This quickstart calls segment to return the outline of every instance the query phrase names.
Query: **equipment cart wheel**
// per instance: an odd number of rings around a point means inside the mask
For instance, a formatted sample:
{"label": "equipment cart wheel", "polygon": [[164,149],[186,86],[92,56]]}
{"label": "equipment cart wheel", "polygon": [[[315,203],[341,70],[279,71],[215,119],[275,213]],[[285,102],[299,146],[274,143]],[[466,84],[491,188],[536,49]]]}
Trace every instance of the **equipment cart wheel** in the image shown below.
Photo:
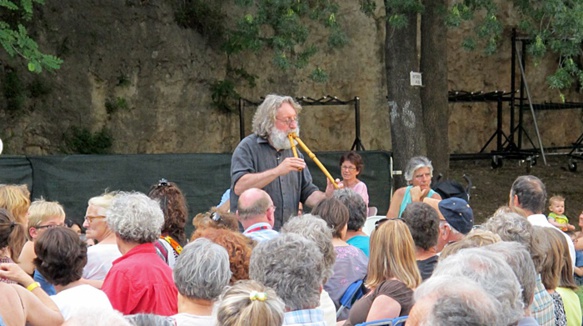
{"label": "equipment cart wheel", "polygon": [[503,166],[503,162],[502,157],[497,155],[493,155],[492,157],[491,164],[492,168],[495,169],[500,168]]}
{"label": "equipment cart wheel", "polygon": [[576,172],[577,168],[577,164],[574,160],[570,159],[568,163],[568,167],[569,171],[574,172]]}

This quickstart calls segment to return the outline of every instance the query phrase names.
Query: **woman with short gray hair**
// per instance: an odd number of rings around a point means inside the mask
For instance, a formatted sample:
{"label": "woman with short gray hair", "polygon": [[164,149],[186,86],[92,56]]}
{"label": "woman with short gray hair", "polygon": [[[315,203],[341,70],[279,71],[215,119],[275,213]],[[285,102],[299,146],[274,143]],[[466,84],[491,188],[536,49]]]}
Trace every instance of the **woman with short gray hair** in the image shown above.
{"label": "woman with short gray hair", "polygon": [[173,270],[174,282],[178,290],[178,314],[171,317],[175,322],[177,326],[186,325],[215,325],[216,321],[212,315],[214,304],[224,289],[229,283],[231,276],[229,261],[229,256],[225,248],[205,238],[198,238],[184,247],[182,252],[177,261]]}
{"label": "woman with short gray hair", "polygon": [[389,209],[387,213],[387,218],[400,218],[407,205],[412,202],[422,202],[424,198],[442,199],[440,195],[431,189],[431,181],[433,174],[433,168],[431,162],[427,157],[421,156],[417,156],[410,159],[404,172],[404,176],[409,186],[398,188],[393,194]]}
{"label": "woman with short gray hair", "polygon": [[102,289],[107,295],[113,307],[125,315],[143,313],[151,313],[166,316],[174,315],[177,311],[177,292],[172,275],[172,270],[157,254],[153,243],[159,237],[164,220],[163,214],[159,204],[142,193],[134,192],[120,192],[115,197],[106,213],[106,219],[109,226],[115,234],[117,244],[122,256],[113,262],[113,265],[106,277],[103,284]]}

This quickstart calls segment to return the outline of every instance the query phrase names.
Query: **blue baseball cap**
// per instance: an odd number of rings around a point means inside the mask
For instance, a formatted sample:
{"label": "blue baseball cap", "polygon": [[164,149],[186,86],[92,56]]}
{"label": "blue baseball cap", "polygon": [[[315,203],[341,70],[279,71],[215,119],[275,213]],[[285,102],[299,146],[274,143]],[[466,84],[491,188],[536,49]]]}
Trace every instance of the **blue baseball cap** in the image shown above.
{"label": "blue baseball cap", "polygon": [[465,235],[470,232],[473,227],[474,222],[473,219],[473,212],[471,208],[468,203],[464,200],[460,198],[455,197],[451,197],[440,201],[438,205],[440,211],[443,216],[450,226],[459,232]]}

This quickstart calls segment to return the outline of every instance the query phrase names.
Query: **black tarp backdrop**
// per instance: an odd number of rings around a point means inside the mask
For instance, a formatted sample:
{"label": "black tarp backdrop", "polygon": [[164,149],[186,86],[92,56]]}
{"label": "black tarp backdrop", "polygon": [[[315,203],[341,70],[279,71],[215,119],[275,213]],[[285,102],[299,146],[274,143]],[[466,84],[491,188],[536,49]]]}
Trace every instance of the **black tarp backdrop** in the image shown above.
{"label": "black tarp backdrop", "polygon": [[[0,156],[0,184],[27,184],[31,192],[32,199],[43,197],[48,200],[59,201],[64,207],[68,218],[82,223],[88,198],[102,194],[106,189],[115,190],[148,192],[149,188],[163,178],[176,183],[185,194],[189,208],[189,220],[187,224],[187,235],[192,232],[191,218],[198,213],[207,211],[211,206],[217,205],[223,193],[230,185],[230,167],[231,154],[149,154],[127,155],[78,155],[56,156]],[[365,167],[360,179],[367,184],[370,198],[370,206],[377,206],[381,215],[388,210],[389,198],[391,188],[390,167],[390,153],[383,151],[365,151],[359,153],[363,158]],[[315,152],[316,156],[328,170],[334,178],[340,178],[339,159],[344,152]],[[315,183],[324,191],[326,184],[326,177],[311,159],[307,158],[307,162]]]}

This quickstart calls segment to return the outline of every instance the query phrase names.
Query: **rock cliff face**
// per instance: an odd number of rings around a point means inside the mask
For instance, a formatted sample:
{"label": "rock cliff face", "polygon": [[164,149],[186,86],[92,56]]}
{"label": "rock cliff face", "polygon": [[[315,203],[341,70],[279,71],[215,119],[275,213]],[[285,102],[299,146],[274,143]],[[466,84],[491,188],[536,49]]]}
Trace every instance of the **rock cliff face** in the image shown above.
{"label": "rock cliff face", "polygon": [[[237,113],[222,112],[212,107],[210,85],[226,76],[226,57],[195,31],[179,27],[175,21],[171,1],[126,0],[47,1],[32,29],[43,50],[60,56],[65,62],[57,72],[35,76],[25,73],[19,63],[0,56],[0,80],[6,84],[5,75],[16,69],[27,95],[20,108],[11,108],[8,100],[0,95],[0,135],[5,141],[5,154],[51,154],[61,152],[64,133],[72,127],[83,128],[96,132],[105,127],[113,135],[113,153],[154,153],[231,152],[239,142],[239,117]],[[255,88],[240,88],[239,93],[247,99],[258,100],[260,96],[275,93],[316,98],[329,94],[345,100],[358,96],[361,100],[361,140],[366,149],[391,150],[388,107],[386,100],[386,77],[383,63],[384,51],[384,27],[382,18],[371,19],[359,12],[358,1],[344,0],[341,8],[343,25],[347,27],[350,43],[344,49],[320,52],[304,72],[282,72],[271,65],[271,54],[263,52],[232,58],[234,65],[243,64],[248,72],[259,76]],[[509,30],[505,30],[503,43],[495,56],[485,56],[478,52],[466,52],[459,47],[460,39],[472,26],[450,31],[447,41],[450,47],[448,62],[450,89],[470,91],[510,90],[511,43]],[[313,150],[345,150],[350,148],[355,137],[353,108],[349,106],[332,107],[307,107],[301,115],[302,139]],[[496,129],[496,105],[483,103],[450,104],[450,131],[451,150],[458,153],[477,152]],[[581,130],[581,110],[536,112],[544,146],[567,145],[576,139]],[[558,92],[548,89],[543,77],[555,68],[557,58],[549,58],[535,66],[531,59],[526,66],[528,84],[534,101],[559,101]],[[307,72],[317,66],[327,69],[330,77],[328,83],[318,84],[306,78]],[[51,89],[45,94],[31,96],[30,86],[39,83]],[[530,114],[526,112],[524,125],[530,137],[536,139]],[[504,103],[504,132],[508,133],[509,107]],[[314,40],[325,42],[322,32],[315,29]],[[581,101],[578,94],[567,94],[567,100]],[[513,21],[512,10],[508,7],[506,20]],[[248,134],[252,111],[246,117]]]}

